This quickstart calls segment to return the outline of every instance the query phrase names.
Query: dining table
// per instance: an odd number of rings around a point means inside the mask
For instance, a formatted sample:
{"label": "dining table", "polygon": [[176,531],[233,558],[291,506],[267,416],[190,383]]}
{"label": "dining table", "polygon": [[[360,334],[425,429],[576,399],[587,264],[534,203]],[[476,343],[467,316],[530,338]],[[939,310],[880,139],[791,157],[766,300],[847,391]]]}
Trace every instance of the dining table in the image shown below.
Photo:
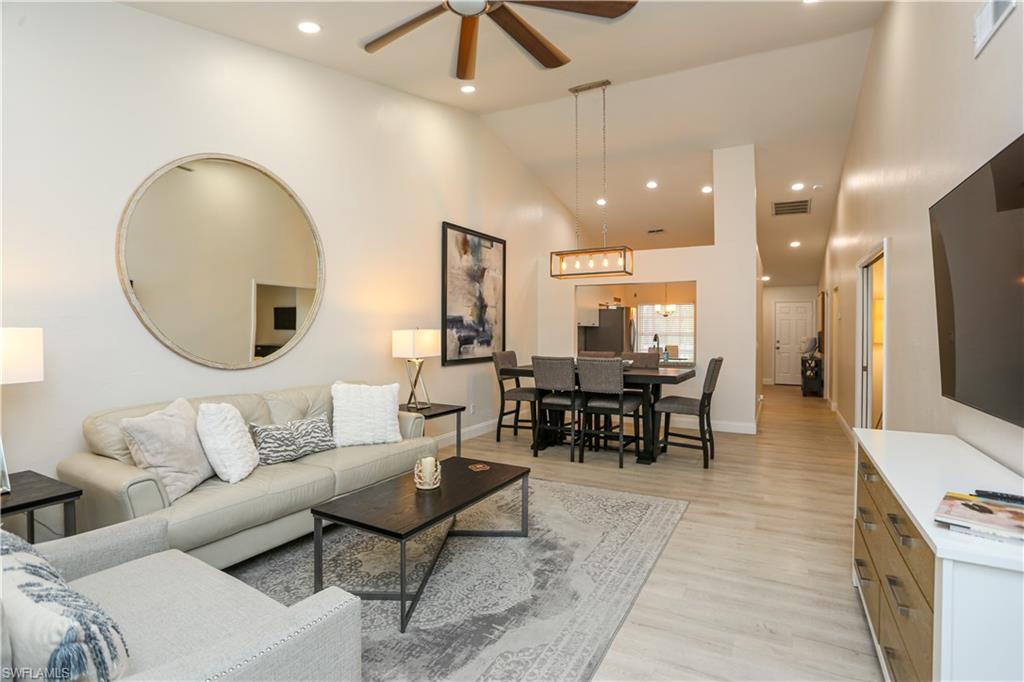
{"label": "dining table", "polygon": [[[657,432],[658,424],[653,406],[661,397],[663,387],[667,385],[678,385],[696,376],[695,368],[689,367],[672,366],[667,363],[657,368],[638,368],[628,367],[624,368],[623,381],[625,388],[642,390],[642,427],[643,431],[642,448],[636,463],[648,465],[656,462],[659,453]],[[533,378],[533,365],[526,364],[501,369],[501,375],[509,377]],[[542,449],[545,444],[538,444]]]}

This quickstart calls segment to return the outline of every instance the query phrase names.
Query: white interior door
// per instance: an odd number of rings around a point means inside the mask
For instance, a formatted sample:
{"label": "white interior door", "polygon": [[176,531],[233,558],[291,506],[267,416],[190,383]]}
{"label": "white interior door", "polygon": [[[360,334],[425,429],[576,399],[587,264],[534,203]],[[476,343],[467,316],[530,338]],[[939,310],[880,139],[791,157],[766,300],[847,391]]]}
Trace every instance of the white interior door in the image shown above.
{"label": "white interior door", "polygon": [[775,302],[775,384],[796,385],[801,384],[801,373],[800,360],[803,341],[812,335],[813,311],[811,302]]}

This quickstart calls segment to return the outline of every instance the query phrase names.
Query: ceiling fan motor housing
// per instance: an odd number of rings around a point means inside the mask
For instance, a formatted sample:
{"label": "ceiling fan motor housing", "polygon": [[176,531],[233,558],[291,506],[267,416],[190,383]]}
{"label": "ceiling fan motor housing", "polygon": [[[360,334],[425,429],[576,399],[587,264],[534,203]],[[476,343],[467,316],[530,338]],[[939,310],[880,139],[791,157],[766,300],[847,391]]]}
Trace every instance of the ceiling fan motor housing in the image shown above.
{"label": "ceiling fan motor housing", "polygon": [[486,0],[446,0],[446,6],[454,13],[464,17],[470,17],[479,16],[487,12],[490,3]]}

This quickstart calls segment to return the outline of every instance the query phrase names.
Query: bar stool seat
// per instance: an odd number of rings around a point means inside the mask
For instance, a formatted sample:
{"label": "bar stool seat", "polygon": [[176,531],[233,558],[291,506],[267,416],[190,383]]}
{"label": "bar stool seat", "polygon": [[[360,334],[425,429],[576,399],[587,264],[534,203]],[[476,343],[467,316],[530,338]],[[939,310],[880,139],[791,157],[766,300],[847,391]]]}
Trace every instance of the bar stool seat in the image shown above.
{"label": "bar stool seat", "polygon": [[[588,399],[586,403],[586,408],[588,412],[599,412],[603,413],[607,412],[618,414],[620,410],[620,402],[617,396],[606,395],[608,396],[593,396]],[[640,408],[642,401],[640,396],[629,394],[625,394],[622,399],[622,411],[626,414],[630,414]]]}
{"label": "bar stool seat", "polygon": [[535,401],[537,397],[537,390],[531,387],[517,387],[504,390],[504,399],[507,401]]}
{"label": "bar stool seat", "polygon": [[699,416],[701,399],[679,396],[669,396],[660,399],[654,406],[655,412]]}
{"label": "bar stool seat", "polygon": [[544,395],[541,399],[541,406],[545,408],[571,408],[574,410],[578,410],[582,408],[584,404],[584,397],[579,394],[555,393],[550,393]]}

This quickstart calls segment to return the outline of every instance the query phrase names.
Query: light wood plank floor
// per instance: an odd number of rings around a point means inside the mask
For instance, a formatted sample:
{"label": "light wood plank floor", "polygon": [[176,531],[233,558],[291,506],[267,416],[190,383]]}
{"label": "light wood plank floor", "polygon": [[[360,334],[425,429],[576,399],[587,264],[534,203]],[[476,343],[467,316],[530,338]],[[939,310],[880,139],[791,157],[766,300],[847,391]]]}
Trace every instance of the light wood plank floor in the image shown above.
{"label": "light wood plank floor", "polygon": [[[528,431],[514,438],[509,430],[496,445],[493,433],[463,442],[463,455],[533,467],[533,477],[688,500],[689,507],[597,672],[599,680],[832,680],[837,679],[880,680],[881,674],[858,598],[851,582],[852,447],[823,399],[802,398],[798,388],[768,386],[757,437],[716,433],[717,454],[710,470],[701,468],[699,451],[674,448],[654,466],[637,465],[629,459],[621,471],[614,453],[588,453],[585,464],[569,464],[567,448],[550,448],[535,459],[530,455]],[[453,448],[446,448],[442,456],[454,455]]]}

